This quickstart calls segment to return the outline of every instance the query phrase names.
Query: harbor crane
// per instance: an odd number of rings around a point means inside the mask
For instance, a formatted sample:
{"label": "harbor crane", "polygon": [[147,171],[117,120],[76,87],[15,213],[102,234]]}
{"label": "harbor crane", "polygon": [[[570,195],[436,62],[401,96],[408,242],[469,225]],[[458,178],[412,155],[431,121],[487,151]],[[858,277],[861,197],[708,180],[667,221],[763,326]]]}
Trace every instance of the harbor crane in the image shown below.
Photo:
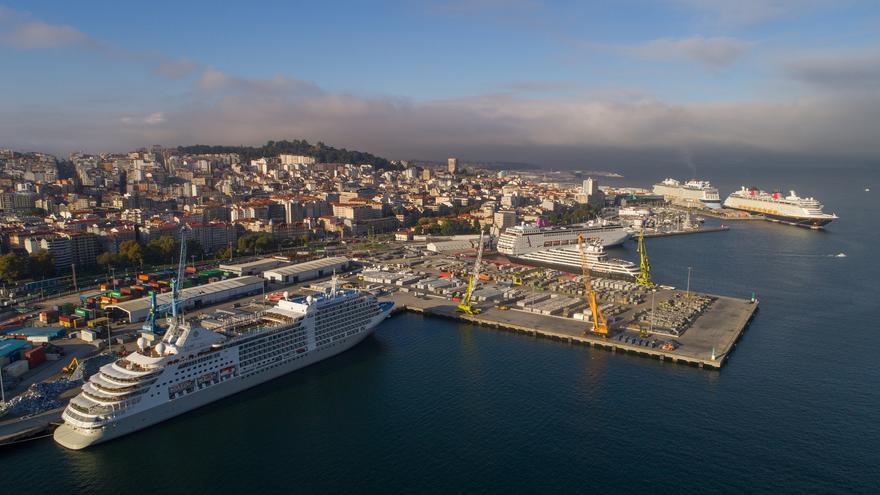
{"label": "harbor crane", "polygon": [[475,261],[473,272],[469,279],[467,290],[461,301],[457,307],[458,311],[473,315],[479,314],[481,309],[472,304],[472,299],[473,293],[479,280],[480,272],[480,268],[484,247],[484,233],[481,228],[476,260]]}
{"label": "harbor crane", "polygon": [[579,235],[577,239],[581,260],[581,264],[584,282],[585,295],[590,307],[592,318],[592,332],[607,338],[609,334],[609,329],[605,315],[602,312],[598,305],[596,293],[592,286],[589,270],[588,261],[586,254],[585,245],[586,241],[582,235]]}
{"label": "harbor crane", "polygon": [[636,284],[649,288],[653,288],[655,284],[652,279],[650,271],[650,263],[645,246],[644,237],[644,229],[642,229],[639,234],[637,250],[640,256],[640,270],[639,274],[636,278]]}
{"label": "harbor crane", "polygon": [[173,317],[177,318],[178,310],[178,306],[181,302],[180,297],[180,287],[183,283],[185,275],[185,264],[187,249],[186,233],[190,229],[185,223],[180,230],[180,250],[177,274],[175,279],[172,279],[171,283],[172,291],[172,299],[170,303],[161,305],[157,305],[157,295],[155,290],[150,292],[150,313],[141,330],[158,334],[158,328],[157,321],[160,314],[165,314],[170,310]]}

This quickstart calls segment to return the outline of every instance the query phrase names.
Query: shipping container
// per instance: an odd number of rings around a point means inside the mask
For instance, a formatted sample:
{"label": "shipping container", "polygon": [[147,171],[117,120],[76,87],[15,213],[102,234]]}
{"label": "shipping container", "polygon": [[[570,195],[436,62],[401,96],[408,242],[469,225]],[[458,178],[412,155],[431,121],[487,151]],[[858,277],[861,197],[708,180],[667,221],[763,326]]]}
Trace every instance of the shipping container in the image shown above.
{"label": "shipping container", "polygon": [[12,362],[3,368],[3,375],[18,378],[25,374],[29,369],[29,365],[28,361],[24,360],[20,360]]}
{"label": "shipping container", "polygon": [[44,349],[41,345],[40,347],[36,347],[24,352],[23,355],[27,361],[31,369],[46,361],[46,358]]}
{"label": "shipping container", "polygon": [[109,321],[109,319],[105,317],[100,317],[102,318],[97,318],[88,322],[88,327],[92,328],[101,326],[106,325]]}

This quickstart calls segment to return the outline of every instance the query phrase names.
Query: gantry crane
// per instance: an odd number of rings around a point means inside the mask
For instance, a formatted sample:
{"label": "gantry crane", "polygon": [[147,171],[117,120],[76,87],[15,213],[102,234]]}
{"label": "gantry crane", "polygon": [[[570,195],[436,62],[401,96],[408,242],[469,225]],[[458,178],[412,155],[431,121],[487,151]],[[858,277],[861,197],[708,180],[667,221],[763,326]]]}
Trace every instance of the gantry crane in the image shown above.
{"label": "gantry crane", "polygon": [[458,306],[458,311],[473,315],[479,314],[482,310],[472,304],[472,299],[473,293],[479,280],[480,272],[480,268],[484,246],[484,233],[481,228],[477,254],[472,275],[470,276],[466,292]]}
{"label": "gantry crane", "polygon": [[640,272],[636,279],[637,284],[649,288],[656,286],[652,280],[650,272],[650,264],[644,241],[644,228],[640,232],[638,240],[638,246],[637,250],[640,256]]}
{"label": "gantry crane", "polygon": [[171,284],[172,301],[168,304],[158,305],[156,291],[152,291],[150,295],[151,310],[149,315],[142,328],[143,331],[148,331],[154,333],[158,332],[157,321],[160,314],[166,313],[170,310],[173,317],[177,318],[178,306],[181,302],[180,297],[180,287],[183,283],[185,272],[185,264],[187,249],[186,233],[189,227],[185,223],[180,230],[180,255],[176,279],[172,279]]}
{"label": "gantry crane", "polygon": [[585,295],[591,311],[593,324],[592,328],[592,332],[607,337],[609,333],[609,330],[606,319],[598,305],[596,293],[592,286],[589,270],[588,259],[586,255],[585,240],[583,236],[579,235],[577,240],[581,258],[581,263],[584,281]]}

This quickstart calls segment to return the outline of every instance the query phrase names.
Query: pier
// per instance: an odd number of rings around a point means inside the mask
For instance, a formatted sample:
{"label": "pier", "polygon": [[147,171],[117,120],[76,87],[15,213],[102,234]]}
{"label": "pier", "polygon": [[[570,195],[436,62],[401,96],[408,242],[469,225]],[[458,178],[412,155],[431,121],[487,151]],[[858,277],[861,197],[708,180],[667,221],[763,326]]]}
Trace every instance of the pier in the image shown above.
{"label": "pier", "polygon": [[[591,323],[567,318],[543,315],[512,309],[503,310],[496,307],[485,307],[479,315],[470,315],[456,311],[456,303],[442,298],[417,296],[403,292],[397,292],[383,298],[396,302],[395,312],[407,311],[430,317],[437,317],[517,333],[617,352],[632,354],[708,369],[719,369],[726,363],[746,328],[758,309],[758,305],[747,300],[713,295],[717,299],[704,314],[700,315],[687,331],[675,339],[680,345],[674,350],[665,350],[628,343],[616,339],[614,333],[608,338],[585,332]],[[639,333],[621,329],[629,335],[637,335]]]}

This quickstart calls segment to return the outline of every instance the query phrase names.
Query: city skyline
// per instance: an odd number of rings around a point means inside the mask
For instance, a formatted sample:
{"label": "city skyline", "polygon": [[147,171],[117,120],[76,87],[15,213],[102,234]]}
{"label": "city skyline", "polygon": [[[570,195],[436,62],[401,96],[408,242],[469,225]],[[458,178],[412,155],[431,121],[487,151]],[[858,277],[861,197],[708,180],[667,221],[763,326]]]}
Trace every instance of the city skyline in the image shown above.
{"label": "city skyline", "polygon": [[149,145],[260,144],[268,140],[298,138],[372,152],[391,159],[445,159],[520,161],[553,167],[582,165],[592,160],[694,160],[770,156],[864,159],[880,151],[872,119],[880,106],[876,86],[880,82],[879,9],[869,2],[773,1],[724,2],[705,0],[635,1],[603,5],[559,2],[473,0],[447,3],[424,2],[334,6],[272,5],[224,10],[201,4],[87,7],[49,2],[0,4],[0,56],[10,76],[0,83],[0,133],[5,137],[0,146],[62,154],[72,151],[123,151]]}

